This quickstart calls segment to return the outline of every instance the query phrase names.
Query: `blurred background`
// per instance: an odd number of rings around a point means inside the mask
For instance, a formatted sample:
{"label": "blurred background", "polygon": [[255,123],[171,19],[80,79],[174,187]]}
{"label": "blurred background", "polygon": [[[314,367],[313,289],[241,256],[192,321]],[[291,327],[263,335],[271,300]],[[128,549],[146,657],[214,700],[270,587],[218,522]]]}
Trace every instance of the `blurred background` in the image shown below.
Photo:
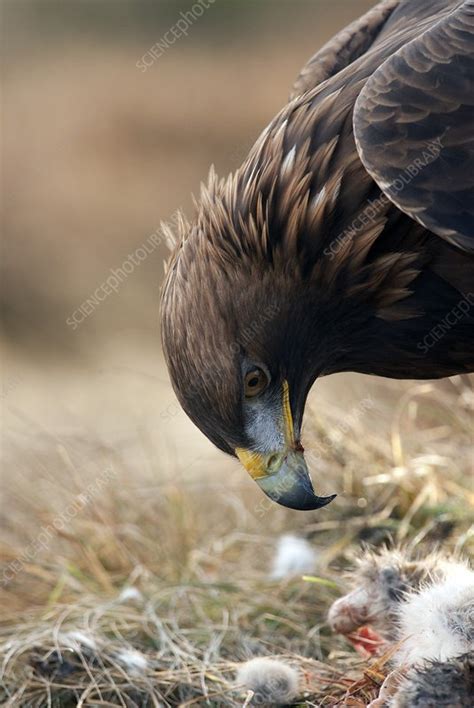
{"label": "blurred background", "polygon": [[157,300],[166,248],[159,249],[125,282],[116,296],[108,298],[74,336],[65,320],[121,262],[180,208],[191,211],[191,198],[213,162],[220,175],[238,167],[261,130],[286,101],[292,83],[306,59],[338,29],[370,7],[371,1],[215,0],[204,13],[147,68],[136,64],[190,8],[170,0],[3,0],[4,92],[3,163],[5,184],[3,223],[6,252],[3,292],[4,327],[9,341],[62,357],[96,356],[103,343],[124,339],[157,347]]}
{"label": "blurred background", "polygon": [[[159,290],[168,251],[160,235],[160,221],[172,222],[178,208],[192,215],[191,192],[197,193],[212,163],[221,176],[238,167],[264,126],[284,104],[301,66],[327,39],[374,4],[369,0],[216,0],[156,59],[149,52],[194,4],[178,0],[2,0],[2,16],[2,337],[3,556],[10,579],[1,586],[9,633],[18,611],[76,600],[84,592],[108,595],[145,573],[166,584],[191,579],[212,583],[222,577],[265,579],[278,534],[298,531],[320,548],[321,568],[344,561],[346,551],[365,541],[450,538],[461,549],[471,542],[473,380],[457,377],[437,383],[396,382],[342,374],[317,383],[312,393],[303,437],[320,494],[339,492],[338,500],[322,513],[303,515],[272,505],[262,510],[260,492],[237,463],[212,448],[179,409],[164,369],[159,337]],[[108,468],[114,476],[37,551],[24,555],[40,532]],[[148,251],[106,297],[101,285],[135,253]],[[289,647],[292,637],[272,627],[272,642]],[[318,621],[308,603],[302,624]],[[18,558],[22,569],[10,570]]]}

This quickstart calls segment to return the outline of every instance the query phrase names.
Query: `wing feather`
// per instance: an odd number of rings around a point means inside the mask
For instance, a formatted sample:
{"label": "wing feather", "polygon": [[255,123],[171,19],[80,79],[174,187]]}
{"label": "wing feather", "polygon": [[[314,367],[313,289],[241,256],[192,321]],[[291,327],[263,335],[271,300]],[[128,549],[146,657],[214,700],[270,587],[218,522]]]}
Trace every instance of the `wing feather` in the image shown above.
{"label": "wing feather", "polygon": [[375,38],[394,9],[399,5],[402,0],[384,0],[339,32],[316,53],[311,58],[303,68],[294,84],[290,99],[294,98],[313,88],[343,69],[363,54],[373,43]]}
{"label": "wing feather", "polygon": [[394,204],[420,223],[452,244],[468,252],[474,252],[474,0],[465,0],[456,4],[451,13],[444,15],[430,28],[403,46],[383,63],[368,80],[356,101],[354,113],[354,131],[358,152],[366,169]]}

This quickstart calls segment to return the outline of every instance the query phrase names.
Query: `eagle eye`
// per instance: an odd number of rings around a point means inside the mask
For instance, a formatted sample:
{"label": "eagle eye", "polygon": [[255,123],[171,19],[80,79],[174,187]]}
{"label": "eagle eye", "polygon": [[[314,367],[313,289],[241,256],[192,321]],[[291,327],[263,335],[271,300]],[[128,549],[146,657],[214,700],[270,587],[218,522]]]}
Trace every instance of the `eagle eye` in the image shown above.
{"label": "eagle eye", "polygon": [[269,376],[261,367],[254,367],[244,375],[244,393],[246,398],[251,398],[260,395],[267,387],[269,383]]}

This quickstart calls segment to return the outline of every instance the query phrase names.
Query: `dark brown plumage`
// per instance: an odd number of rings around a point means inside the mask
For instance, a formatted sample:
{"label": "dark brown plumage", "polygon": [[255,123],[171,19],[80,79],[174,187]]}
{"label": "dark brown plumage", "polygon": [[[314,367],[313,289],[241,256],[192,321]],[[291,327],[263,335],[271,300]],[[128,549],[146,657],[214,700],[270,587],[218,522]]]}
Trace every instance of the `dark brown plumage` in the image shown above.
{"label": "dark brown plumage", "polygon": [[315,497],[304,463],[300,439],[301,423],[307,394],[316,377],[342,371],[353,371],[397,378],[433,378],[474,371],[474,0],[385,0],[338,35],[309,61],[296,83],[291,100],[263,132],[241,168],[222,181],[211,172],[208,188],[203,188],[193,223],[181,222],[180,243],[170,262],[162,297],[162,333],[165,354],[175,391],[187,414],[219,448],[238,456],[269,497],[294,508],[317,508],[331,499]]}

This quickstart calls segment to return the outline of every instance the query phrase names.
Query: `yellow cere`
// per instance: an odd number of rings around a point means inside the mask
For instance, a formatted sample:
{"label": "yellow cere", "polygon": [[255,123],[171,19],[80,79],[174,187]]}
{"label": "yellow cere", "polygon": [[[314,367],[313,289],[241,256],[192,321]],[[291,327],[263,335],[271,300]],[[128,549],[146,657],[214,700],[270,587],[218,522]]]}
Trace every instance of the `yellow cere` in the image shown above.
{"label": "yellow cere", "polygon": [[284,427],[285,441],[288,446],[292,445],[294,441],[294,433],[293,422],[290,404],[289,393],[289,387],[288,383],[285,379],[283,382],[283,409]]}
{"label": "yellow cere", "polygon": [[243,465],[253,479],[257,479],[267,475],[267,458],[258,453],[242,448],[236,448],[235,452]]}

